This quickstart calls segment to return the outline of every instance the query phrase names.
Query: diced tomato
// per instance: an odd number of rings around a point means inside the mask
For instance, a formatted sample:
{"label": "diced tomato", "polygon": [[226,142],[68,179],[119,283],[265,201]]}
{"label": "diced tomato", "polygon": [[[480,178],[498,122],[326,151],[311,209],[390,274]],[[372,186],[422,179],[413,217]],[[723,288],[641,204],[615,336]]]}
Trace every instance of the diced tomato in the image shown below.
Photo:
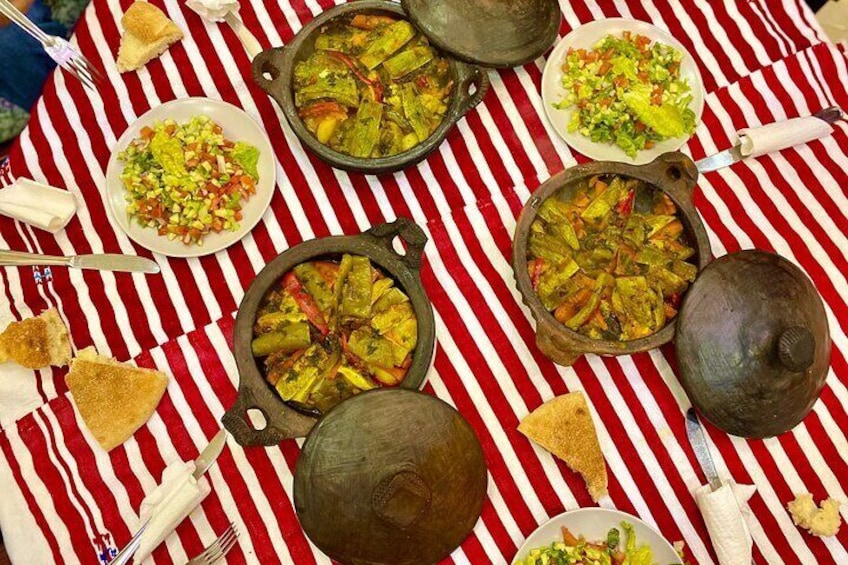
{"label": "diced tomato", "polygon": [[202,234],[201,230],[196,228],[192,228],[188,230],[188,234],[187,234],[190,239],[195,241],[199,239],[201,239],[200,238]]}
{"label": "diced tomato", "polygon": [[607,61],[611,59],[615,54],[615,49],[611,47],[601,55],[601,59]]}
{"label": "diced tomato", "polygon": [[637,77],[639,78],[641,82],[649,82],[650,78],[648,73],[645,71],[641,71],[637,73]]}
{"label": "diced tomato", "polygon": [[653,148],[655,144],[654,141],[650,140],[647,140],[645,144],[645,149],[649,149]]}
{"label": "diced tomato", "polygon": [[611,565],[623,565],[625,561],[626,556],[622,551],[617,551],[612,554],[611,559]]}
{"label": "diced tomato", "polygon": [[237,221],[241,221],[243,219],[243,215],[241,211],[236,211],[234,215],[234,219]]}
{"label": "diced tomato", "polygon": [[149,140],[153,138],[155,134],[155,131],[151,128],[147,126],[145,126],[141,129],[140,133],[141,137],[147,140]]}
{"label": "diced tomato", "polygon": [[637,35],[635,42],[636,45],[639,49],[644,51],[651,42],[651,39],[645,36],[641,35]]}
{"label": "diced tomato", "polygon": [[619,88],[626,88],[629,84],[629,79],[622,75],[618,75],[613,81],[616,87]]}
{"label": "diced tomato", "polygon": [[643,122],[637,120],[635,124],[634,128],[637,133],[640,133],[644,131],[647,127]]}
{"label": "diced tomato", "polygon": [[660,85],[655,88],[652,94],[651,101],[652,105],[662,105],[662,98],[664,90],[663,86]]}
{"label": "diced tomato", "polygon": [[329,329],[320,310],[311,295],[307,293],[293,272],[288,272],[283,279],[283,287],[292,295],[302,312],[306,315],[308,320],[326,337],[329,333]]}
{"label": "diced tomato", "polygon": [[169,135],[173,135],[176,130],[176,127],[173,123],[165,127],[165,132]]}
{"label": "diced tomato", "polygon": [[579,539],[573,535],[567,527],[561,526],[561,531],[563,539],[563,543],[567,546],[573,547],[579,545]]}
{"label": "diced tomato", "polygon": [[604,76],[602,75],[606,75],[612,68],[612,64],[608,61],[605,61],[599,68],[598,70],[598,74]]}

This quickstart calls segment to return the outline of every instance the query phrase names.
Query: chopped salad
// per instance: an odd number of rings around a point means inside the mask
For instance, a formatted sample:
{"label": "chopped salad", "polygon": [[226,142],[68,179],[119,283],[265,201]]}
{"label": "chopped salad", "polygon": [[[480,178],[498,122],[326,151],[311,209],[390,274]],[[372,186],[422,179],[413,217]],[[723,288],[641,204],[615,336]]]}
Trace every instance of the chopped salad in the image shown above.
{"label": "chopped salad", "polygon": [[169,119],[141,129],[140,135],[117,158],[126,164],[120,178],[127,190],[127,214],[143,226],[156,229],[160,235],[189,244],[202,245],[205,235],[225,231],[236,231],[242,218],[242,205],[257,191],[259,150],[250,144],[232,141],[225,138],[221,127],[208,117],[200,114],[181,125]]}
{"label": "chopped salad", "polygon": [[516,565],[655,565],[653,553],[650,547],[645,544],[637,547],[635,534],[630,523],[622,521],[621,526],[627,541],[622,540],[622,531],[614,527],[608,532],[606,540],[590,542],[581,537],[576,537],[564,526],[561,530],[563,539],[546,546],[531,550],[528,556],[515,562]]}
{"label": "chopped salad", "polygon": [[562,67],[563,75],[562,84],[567,93],[565,98],[554,106],[560,109],[575,108],[567,127],[570,132],[577,132],[595,142],[613,144],[621,148],[628,156],[635,157],[639,150],[651,149],[657,142],[692,134],[696,126],[696,115],[689,106],[693,98],[687,80],[681,77],[680,71],[683,54],[673,47],[657,42],[653,42],[646,36],[624,32],[620,38],[609,34],[590,49],[569,49]]}

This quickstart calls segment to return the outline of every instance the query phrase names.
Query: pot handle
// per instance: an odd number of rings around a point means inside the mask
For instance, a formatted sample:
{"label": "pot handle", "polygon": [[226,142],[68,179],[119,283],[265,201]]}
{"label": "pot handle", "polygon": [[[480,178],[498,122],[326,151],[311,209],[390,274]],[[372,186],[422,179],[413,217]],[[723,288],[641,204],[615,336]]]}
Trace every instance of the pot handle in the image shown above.
{"label": "pot handle", "polygon": [[461,116],[477,106],[485,96],[490,86],[490,80],[487,72],[484,68],[459,61],[457,61],[457,77],[458,89],[460,100],[460,111],[458,115]]}
{"label": "pot handle", "polygon": [[[266,50],[261,52],[253,59],[252,66],[252,72],[254,81],[268,94],[273,94],[274,84],[278,77],[280,76],[281,70],[275,61],[285,50],[288,47],[284,46]],[[265,76],[266,73],[270,75],[270,79]]]}
{"label": "pot handle", "polygon": [[654,185],[667,187],[678,195],[685,198],[691,202],[699,175],[697,167],[693,161],[686,155],[680,152],[667,152],[659,156],[653,161],[644,167],[650,170],[655,180]]}
{"label": "pot handle", "polygon": [[[409,218],[400,217],[393,222],[380,224],[371,228],[364,233],[369,235],[395,255],[413,271],[417,273],[420,271],[425,247],[428,238],[423,229]],[[406,243],[407,249],[406,255],[402,255],[395,250],[393,243],[396,236]]]}
{"label": "pot handle", "polygon": [[[264,409],[259,407],[259,403],[250,389],[241,385],[234,405],[223,415],[221,420],[224,427],[234,438],[238,444],[245,447],[256,446],[274,446],[286,439],[305,437],[316,423],[315,419],[287,408],[270,414]],[[247,413],[251,409],[255,409],[261,412],[266,421],[266,426],[262,429],[258,429],[249,421]],[[272,394],[269,387],[267,394]]]}
{"label": "pot handle", "polygon": [[569,345],[555,330],[553,326],[548,322],[544,320],[537,321],[536,344],[540,351],[547,357],[555,363],[564,366],[572,366],[583,354],[583,352],[573,349]]}

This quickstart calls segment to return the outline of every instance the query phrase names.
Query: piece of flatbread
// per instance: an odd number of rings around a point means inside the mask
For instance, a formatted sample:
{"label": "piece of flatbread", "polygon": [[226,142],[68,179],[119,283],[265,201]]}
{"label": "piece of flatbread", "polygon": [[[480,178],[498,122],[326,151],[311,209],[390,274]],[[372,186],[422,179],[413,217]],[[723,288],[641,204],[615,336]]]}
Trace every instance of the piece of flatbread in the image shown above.
{"label": "piece of flatbread", "polygon": [[11,361],[30,369],[37,369],[49,366],[67,366],[72,354],[70,339],[67,329],[56,309],[49,309],[38,316],[11,323],[0,335],[0,362]]}
{"label": "piece of flatbread", "polygon": [[82,418],[92,435],[105,450],[109,451],[124,442],[152,416],[167,387],[169,377],[161,372],[118,362],[113,359],[98,355],[92,346],[81,351],[72,362],[70,371],[66,377],[66,382]]}
{"label": "piece of flatbread", "polygon": [[577,391],[551,399],[528,415],[519,423],[518,430],[524,435],[564,461],[573,470],[581,474],[586,482],[590,494],[595,502],[607,494],[608,477],[605,461],[599,443],[589,407],[582,392]]}
{"label": "piece of flatbread", "polygon": [[183,32],[157,6],[142,0],[138,0],[128,8],[121,20],[124,31],[119,48],[117,62],[118,70],[122,73],[139,69],[145,65],[151,60],[159,56],[172,45],[183,38]]}

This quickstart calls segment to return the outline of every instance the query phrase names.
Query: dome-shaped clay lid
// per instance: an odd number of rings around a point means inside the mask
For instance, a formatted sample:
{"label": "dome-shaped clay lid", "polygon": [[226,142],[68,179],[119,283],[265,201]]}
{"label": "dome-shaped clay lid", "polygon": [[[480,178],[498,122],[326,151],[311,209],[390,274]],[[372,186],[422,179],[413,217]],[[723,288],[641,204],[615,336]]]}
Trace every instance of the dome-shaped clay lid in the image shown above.
{"label": "dome-shaped clay lid", "polygon": [[516,67],[534,60],[546,52],[556,40],[561,20],[561,12],[557,0],[441,0],[437,2],[430,0],[402,0],[402,4],[413,23],[439,48],[465,61],[490,67]]}
{"label": "dome-shaped clay lid", "polygon": [[433,396],[405,389],[378,389],[349,399],[330,411],[311,431],[298,460],[294,482],[294,504],[303,529],[315,545],[332,558],[344,564],[382,564],[403,565],[435,563],[448,556],[469,534],[479,518],[486,495],[487,473],[481,447],[471,427],[456,410]]}
{"label": "dome-shaped clay lid", "polygon": [[719,428],[733,435],[756,438],[771,437],[792,429],[810,412],[824,385],[830,361],[831,344],[826,315],[822,301],[811,281],[799,268],[779,255],[751,249],[716,259],[703,270],[685,296],[677,322],[675,344],[681,381],[693,404],[705,418]]}

